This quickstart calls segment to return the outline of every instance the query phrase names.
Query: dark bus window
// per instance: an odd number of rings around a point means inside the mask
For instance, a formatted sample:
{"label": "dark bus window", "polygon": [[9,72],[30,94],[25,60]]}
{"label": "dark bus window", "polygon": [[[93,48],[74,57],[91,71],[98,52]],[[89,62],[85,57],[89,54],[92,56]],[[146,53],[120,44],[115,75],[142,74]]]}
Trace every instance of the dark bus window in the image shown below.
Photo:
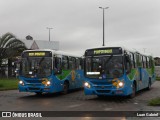
{"label": "dark bus window", "polygon": [[137,63],[136,58],[137,60],[136,55],[137,54],[134,54],[134,58],[135,68],[137,67]]}
{"label": "dark bus window", "polygon": [[149,57],[146,57],[146,67],[149,68]]}
{"label": "dark bus window", "polygon": [[76,58],[76,69],[80,70],[81,68],[81,67],[80,61],[81,63],[80,59],[81,60],[80,58]]}
{"label": "dark bus window", "polygon": [[142,56],[139,54],[137,54],[136,57],[137,66],[140,67],[142,67]]}
{"label": "dark bus window", "polygon": [[57,57],[55,59],[55,69],[60,70],[61,68],[61,58]]}
{"label": "dark bus window", "polygon": [[68,57],[67,56],[63,56],[62,59],[62,69],[67,70],[68,70],[68,65],[69,67],[68,62],[69,64],[68,60]]}
{"label": "dark bus window", "polygon": [[151,69],[153,65],[153,61],[151,57],[149,59],[149,66]]}
{"label": "dark bus window", "polygon": [[146,57],[144,56],[142,56],[143,64],[143,68],[146,68]]}
{"label": "dark bus window", "polygon": [[130,53],[131,64],[132,68],[135,68],[135,64],[134,55],[133,53]]}
{"label": "dark bus window", "polygon": [[75,69],[76,67],[76,58],[72,57],[69,57],[69,69]]}

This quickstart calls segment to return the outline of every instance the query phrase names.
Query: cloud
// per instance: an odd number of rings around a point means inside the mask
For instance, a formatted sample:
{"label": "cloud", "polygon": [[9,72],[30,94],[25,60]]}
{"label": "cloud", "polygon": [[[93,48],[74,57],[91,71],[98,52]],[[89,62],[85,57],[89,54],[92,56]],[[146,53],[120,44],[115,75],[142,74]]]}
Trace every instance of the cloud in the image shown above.
{"label": "cloud", "polygon": [[121,44],[130,48],[134,48],[139,50],[143,52],[143,48],[157,56],[160,56],[158,51],[160,42],[159,43],[160,34],[159,36],[160,26],[160,0],[121,0],[117,1],[113,0],[13,0],[0,0],[0,16],[1,20],[0,24],[1,28],[0,30],[0,34],[3,34],[7,32],[11,32],[21,39],[25,39],[26,35],[31,35],[34,39],[39,40],[44,40],[48,41],[48,31],[45,27],[52,27],[51,34],[51,40],[60,41],[60,47],[62,50],[83,53],[85,49],[97,46],[102,46],[102,32],[102,9],[99,9],[100,6],[105,7],[109,7],[109,9],[105,10],[105,45],[114,44],[119,45]]}

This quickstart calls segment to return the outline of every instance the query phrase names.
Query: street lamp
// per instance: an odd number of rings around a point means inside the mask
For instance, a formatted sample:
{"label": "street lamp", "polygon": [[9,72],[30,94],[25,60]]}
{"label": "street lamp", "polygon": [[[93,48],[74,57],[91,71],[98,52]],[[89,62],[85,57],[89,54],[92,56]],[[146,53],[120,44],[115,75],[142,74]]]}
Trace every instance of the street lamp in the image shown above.
{"label": "street lamp", "polygon": [[50,40],[50,30],[54,28],[51,28],[47,27],[47,28],[49,31],[49,42]]}
{"label": "street lamp", "polygon": [[103,45],[101,46],[105,46],[104,41],[105,37],[104,34],[105,30],[104,23],[104,10],[110,8],[108,7],[104,7],[106,8],[100,7],[98,8],[103,9]]}

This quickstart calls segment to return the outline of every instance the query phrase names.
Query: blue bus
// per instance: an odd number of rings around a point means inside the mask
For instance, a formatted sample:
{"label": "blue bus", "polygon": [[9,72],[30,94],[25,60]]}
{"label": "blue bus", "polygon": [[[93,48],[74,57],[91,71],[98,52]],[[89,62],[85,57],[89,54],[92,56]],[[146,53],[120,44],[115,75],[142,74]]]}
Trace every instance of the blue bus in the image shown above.
{"label": "blue bus", "polygon": [[87,95],[96,95],[100,97],[103,96],[126,96],[135,97],[136,92],[140,90],[145,88],[150,89],[150,88],[152,84],[155,80],[155,73],[154,60],[152,56],[148,55],[142,54],[136,51],[131,51],[122,47],[103,47],[99,48],[88,49],[85,51],[84,60],[84,74],[85,78],[84,87],[84,93]]}
{"label": "blue bus", "polygon": [[79,88],[83,87],[83,79],[84,79],[83,75],[84,73],[82,69],[82,57],[77,55],[73,55],[62,51],[58,51],[46,49],[47,50],[28,50],[24,51],[21,55],[21,62],[19,76],[19,82],[18,87],[20,92],[33,92],[39,94],[39,95],[43,93],[49,93],[62,92],[65,94],[71,89]]}

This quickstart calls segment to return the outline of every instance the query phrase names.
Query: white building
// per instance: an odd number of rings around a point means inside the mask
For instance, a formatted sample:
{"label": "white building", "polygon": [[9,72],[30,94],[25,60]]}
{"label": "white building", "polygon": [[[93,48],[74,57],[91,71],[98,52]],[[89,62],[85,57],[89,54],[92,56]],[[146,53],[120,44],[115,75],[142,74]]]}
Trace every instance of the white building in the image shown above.
{"label": "white building", "polygon": [[[25,42],[25,46],[28,47],[26,48],[31,50],[38,49],[46,49],[59,50],[59,42],[57,41],[50,41],[34,40],[21,40],[24,44]],[[1,71],[4,71],[5,76],[14,76],[15,74],[15,70],[17,67],[18,65],[19,67],[19,63],[17,62],[19,58],[17,57],[16,56],[16,60],[11,61],[10,66],[7,64],[9,64],[8,59],[5,59],[2,64],[3,64],[3,67],[1,67],[0,72],[1,73]],[[2,74],[0,74],[0,78],[2,75]]]}
{"label": "white building", "polygon": [[22,40],[20,41],[24,42],[27,48],[30,49],[34,50],[35,49],[46,49],[59,50],[59,42],[57,41],[49,41],[35,40]]}

